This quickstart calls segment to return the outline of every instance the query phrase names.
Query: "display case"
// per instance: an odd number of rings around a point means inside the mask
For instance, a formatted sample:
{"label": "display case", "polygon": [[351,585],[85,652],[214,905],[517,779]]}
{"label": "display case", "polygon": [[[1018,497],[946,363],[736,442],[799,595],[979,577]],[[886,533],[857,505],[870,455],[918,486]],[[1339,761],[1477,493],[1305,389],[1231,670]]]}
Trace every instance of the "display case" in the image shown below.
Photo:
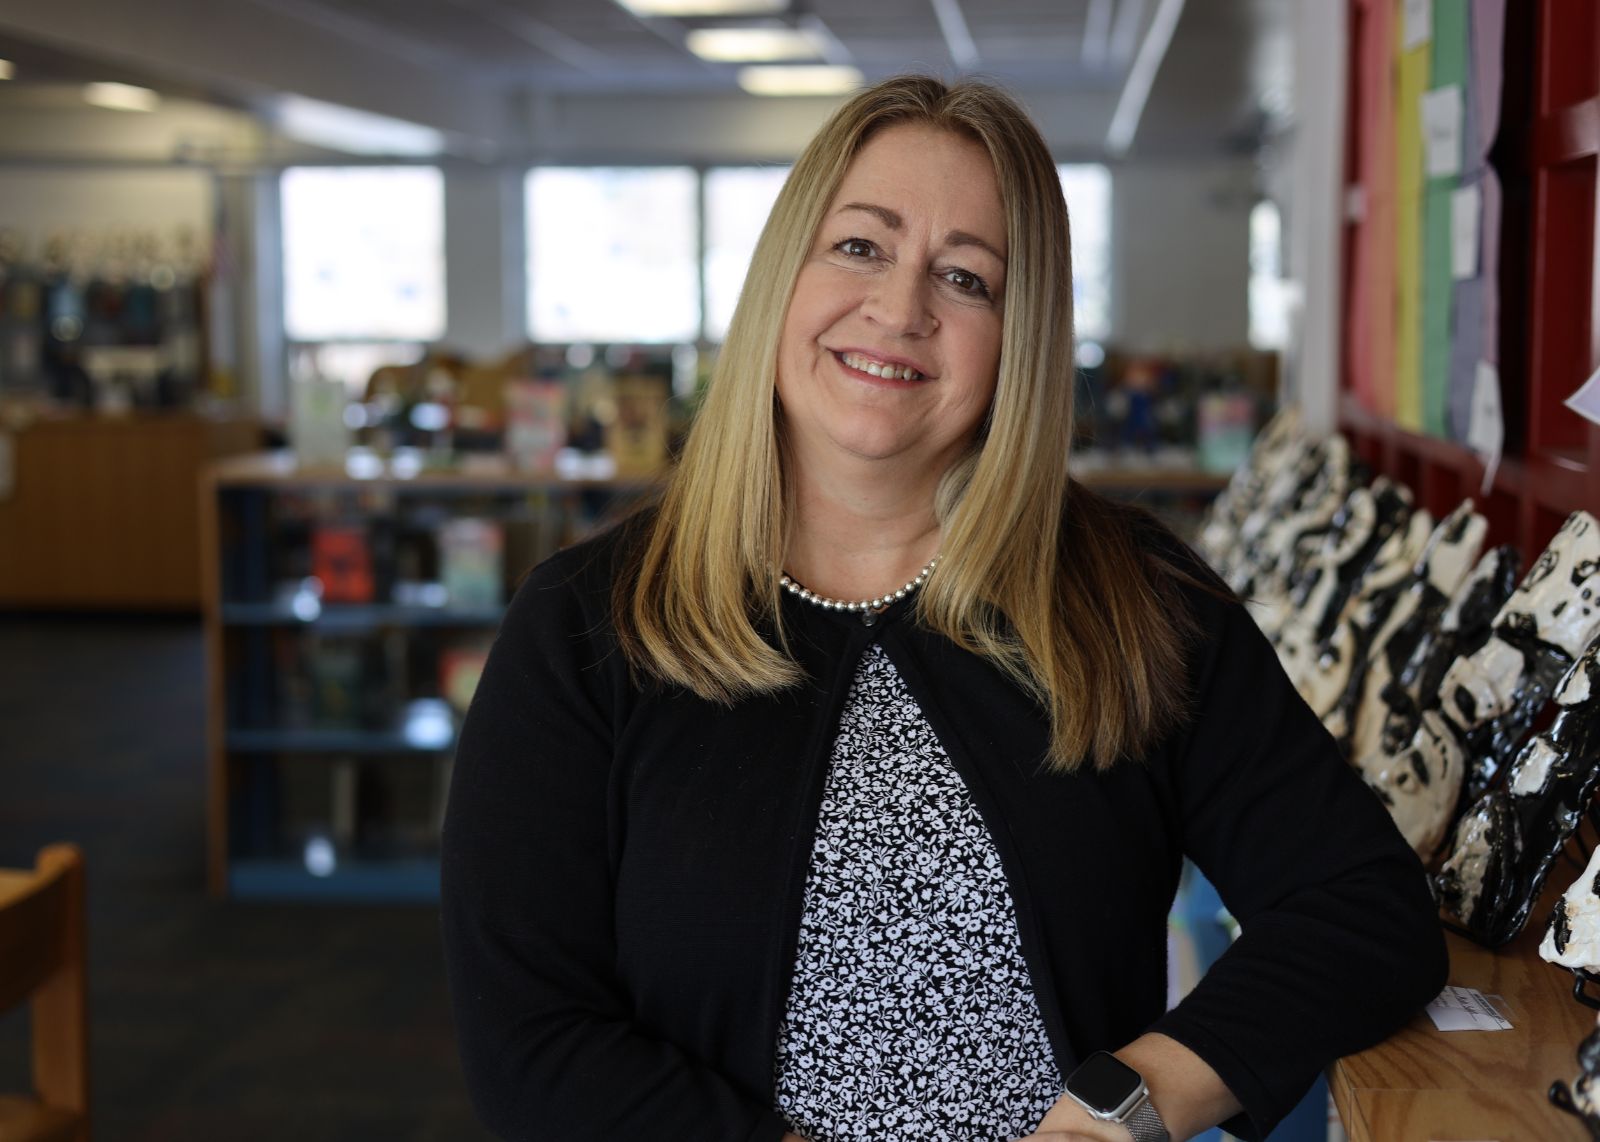
{"label": "display case", "polygon": [[204,614],[208,660],[208,888],[217,897],[428,900],[437,894],[437,845],[456,734],[505,603],[526,569],[652,492],[652,480],[572,479],[518,473],[497,455],[438,470],[407,454],[385,460],[357,451],[342,469],[302,471],[289,454],[258,454],[221,461],[202,480]]}

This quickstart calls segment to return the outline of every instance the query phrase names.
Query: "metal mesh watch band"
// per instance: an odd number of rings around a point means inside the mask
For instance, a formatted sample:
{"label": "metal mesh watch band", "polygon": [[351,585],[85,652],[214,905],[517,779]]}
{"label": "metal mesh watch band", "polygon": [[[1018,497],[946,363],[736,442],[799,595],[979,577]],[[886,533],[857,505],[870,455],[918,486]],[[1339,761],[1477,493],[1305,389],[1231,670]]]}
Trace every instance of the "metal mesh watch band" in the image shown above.
{"label": "metal mesh watch band", "polygon": [[1147,1094],[1145,1098],[1122,1120],[1122,1124],[1128,1128],[1136,1142],[1170,1142],[1170,1137],[1162,1119]]}

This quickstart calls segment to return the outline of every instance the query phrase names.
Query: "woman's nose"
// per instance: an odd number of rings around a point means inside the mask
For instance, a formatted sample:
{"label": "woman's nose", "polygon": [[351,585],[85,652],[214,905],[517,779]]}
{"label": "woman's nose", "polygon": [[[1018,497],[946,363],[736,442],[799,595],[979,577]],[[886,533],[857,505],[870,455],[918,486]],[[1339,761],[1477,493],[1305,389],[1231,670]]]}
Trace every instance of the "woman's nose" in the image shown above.
{"label": "woman's nose", "polygon": [[925,274],[915,267],[896,264],[872,278],[872,284],[862,307],[862,314],[889,333],[901,336],[926,336],[937,328],[938,322],[932,311],[931,284]]}

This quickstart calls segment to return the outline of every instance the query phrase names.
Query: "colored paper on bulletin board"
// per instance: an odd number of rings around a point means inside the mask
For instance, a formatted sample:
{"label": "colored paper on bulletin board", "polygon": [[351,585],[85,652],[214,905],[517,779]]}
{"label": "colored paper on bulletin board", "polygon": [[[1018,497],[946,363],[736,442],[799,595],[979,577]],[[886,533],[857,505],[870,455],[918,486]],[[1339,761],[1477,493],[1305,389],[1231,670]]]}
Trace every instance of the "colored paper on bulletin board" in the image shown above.
{"label": "colored paper on bulletin board", "polygon": [[1421,99],[1429,84],[1431,46],[1425,44],[1417,48],[1399,51],[1395,92],[1395,334],[1394,338],[1395,422],[1403,428],[1418,432],[1422,427],[1421,375],[1422,371],[1423,237],[1423,141],[1421,117]]}
{"label": "colored paper on bulletin board", "polygon": [[1449,425],[1453,439],[1466,440],[1470,424],[1478,364],[1499,365],[1499,270],[1501,220],[1503,196],[1499,179],[1486,158],[1498,135],[1503,76],[1506,0],[1472,0],[1470,7],[1467,97],[1465,109],[1465,181],[1477,175],[1481,202],[1481,222],[1478,245],[1479,271],[1475,279],[1456,283],[1455,328],[1448,408]]}
{"label": "colored paper on bulletin board", "polygon": [[1424,195],[1422,248],[1421,427],[1426,434],[1443,437],[1446,432],[1445,414],[1452,350],[1452,306],[1455,283],[1452,270],[1452,202],[1455,179],[1431,179]]}
{"label": "colored paper on bulletin board", "polygon": [[1353,395],[1362,406],[1383,417],[1394,418],[1394,375],[1395,127],[1393,98],[1395,18],[1387,3],[1371,4],[1361,25],[1357,64],[1362,98],[1354,102],[1361,117],[1358,134],[1362,211],[1353,246],[1349,280],[1351,292],[1347,348]]}
{"label": "colored paper on bulletin board", "polygon": [[1421,278],[1420,429],[1435,437],[1446,437],[1453,341],[1452,316],[1455,288],[1452,253],[1453,199],[1463,168],[1465,143],[1463,124],[1468,76],[1468,0],[1434,0],[1431,23],[1428,89],[1421,97],[1427,171],[1437,176],[1426,179],[1422,207]]}
{"label": "colored paper on bulletin board", "polygon": [[1366,231],[1370,240],[1366,246],[1366,335],[1369,341],[1365,367],[1371,378],[1371,409],[1380,416],[1395,418],[1395,51],[1394,10],[1384,3],[1375,3],[1368,12],[1370,42],[1363,65],[1370,98],[1366,103]]}

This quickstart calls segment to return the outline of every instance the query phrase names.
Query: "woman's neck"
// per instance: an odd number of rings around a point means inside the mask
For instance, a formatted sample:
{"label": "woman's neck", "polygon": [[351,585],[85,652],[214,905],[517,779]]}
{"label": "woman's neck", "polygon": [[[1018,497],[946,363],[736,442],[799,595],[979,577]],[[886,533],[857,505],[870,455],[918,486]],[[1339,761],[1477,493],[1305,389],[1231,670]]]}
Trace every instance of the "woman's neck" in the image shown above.
{"label": "woman's neck", "polygon": [[802,469],[794,473],[794,517],[789,532],[784,571],[809,589],[826,597],[850,601],[877,597],[907,584],[939,551],[939,527],[933,506],[937,481],[896,479],[889,473],[831,471],[825,474],[808,473]]}

